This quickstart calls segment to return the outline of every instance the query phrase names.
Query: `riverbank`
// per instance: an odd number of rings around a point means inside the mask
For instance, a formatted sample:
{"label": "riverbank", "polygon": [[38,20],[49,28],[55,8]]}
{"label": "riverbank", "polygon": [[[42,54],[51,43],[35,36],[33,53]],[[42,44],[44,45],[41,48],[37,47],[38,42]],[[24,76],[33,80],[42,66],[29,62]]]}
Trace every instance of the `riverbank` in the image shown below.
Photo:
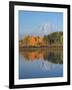
{"label": "riverbank", "polygon": [[57,45],[50,45],[38,46],[18,46],[21,48],[59,48],[57,47],[62,48],[63,48],[63,45],[59,44]]}
{"label": "riverbank", "polygon": [[50,51],[56,51],[60,50],[58,51],[63,50],[63,45],[49,45],[47,46],[20,46],[19,48],[22,52],[22,50],[26,51],[30,51],[41,50],[46,50],[46,49]]}

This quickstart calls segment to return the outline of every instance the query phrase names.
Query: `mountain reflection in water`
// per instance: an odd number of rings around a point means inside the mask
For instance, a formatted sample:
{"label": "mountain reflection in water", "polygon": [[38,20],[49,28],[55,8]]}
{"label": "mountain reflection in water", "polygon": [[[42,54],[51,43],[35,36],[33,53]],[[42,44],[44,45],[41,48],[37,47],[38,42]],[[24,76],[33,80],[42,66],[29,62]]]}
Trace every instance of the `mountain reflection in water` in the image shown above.
{"label": "mountain reflection in water", "polygon": [[20,50],[20,55],[19,60],[20,58],[19,63],[19,79],[35,78],[39,78],[43,77],[41,78],[50,77],[62,77],[63,75],[63,51],[61,50],[53,50],[46,48],[42,49],[44,48],[37,48],[39,49],[36,48],[32,49],[34,48],[29,49],[23,48],[25,49]]}

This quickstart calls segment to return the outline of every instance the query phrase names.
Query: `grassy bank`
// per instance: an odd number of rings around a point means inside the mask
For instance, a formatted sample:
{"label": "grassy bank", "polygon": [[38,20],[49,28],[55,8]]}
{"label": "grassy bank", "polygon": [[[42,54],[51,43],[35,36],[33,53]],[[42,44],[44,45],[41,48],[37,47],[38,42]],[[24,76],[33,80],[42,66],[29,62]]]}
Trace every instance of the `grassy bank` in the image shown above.
{"label": "grassy bank", "polygon": [[25,46],[19,47],[21,51],[30,51],[43,50],[53,51],[57,51],[60,50],[58,51],[63,50],[63,45],[49,45],[47,46]]}

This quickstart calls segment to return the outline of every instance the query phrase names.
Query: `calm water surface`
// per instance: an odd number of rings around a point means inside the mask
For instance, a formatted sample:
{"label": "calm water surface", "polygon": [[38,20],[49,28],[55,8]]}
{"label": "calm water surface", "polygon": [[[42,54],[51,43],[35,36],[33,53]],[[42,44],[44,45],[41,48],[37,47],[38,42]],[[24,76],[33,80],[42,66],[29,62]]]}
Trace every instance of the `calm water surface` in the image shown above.
{"label": "calm water surface", "polygon": [[24,49],[20,50],[19,61],[19,79],[23,79],[36,78],[47,78],[50,77],[48,78],[53,77],[62,77],[63,75],[63,54],[62,50],[51,50],[47,48],[45,49],[35,49],[31,48],[33,49]]}

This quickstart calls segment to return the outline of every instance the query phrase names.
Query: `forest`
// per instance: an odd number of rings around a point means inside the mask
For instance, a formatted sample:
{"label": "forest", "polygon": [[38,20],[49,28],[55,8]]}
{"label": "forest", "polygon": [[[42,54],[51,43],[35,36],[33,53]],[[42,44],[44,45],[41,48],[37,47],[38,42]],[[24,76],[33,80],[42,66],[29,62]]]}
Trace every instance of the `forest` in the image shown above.
{"label": "forest", "polygon": [[59,31],[61,32],[54,32],[47,35],[42,36],[38,36],[32,35],[33,36],[27,35],[25,35],[24,38],[23,37],[20,41],[19,39],[19,46],[22,47],[40,47],[44,46],[57,45],[55,46],[59,45],[63,46],[63,32]]}

